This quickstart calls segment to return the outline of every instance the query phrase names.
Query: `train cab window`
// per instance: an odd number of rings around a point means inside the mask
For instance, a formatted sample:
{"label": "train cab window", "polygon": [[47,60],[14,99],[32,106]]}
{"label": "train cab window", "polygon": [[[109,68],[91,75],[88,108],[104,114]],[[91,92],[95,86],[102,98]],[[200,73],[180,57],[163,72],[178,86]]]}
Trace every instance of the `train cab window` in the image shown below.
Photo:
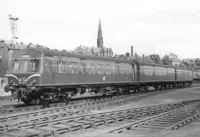
{"label": "train cab window", "polygon": [[12,72],[17,72],[19,69],[19,62],[17,61],[12,61],[12,65],[11,69],[12,67]]}
{"label": "train cab window", "polygon": [[40,60],[38,59],[32,59],[26,58],[28,59],[16,59],[12,61],[11,62],[12,66],[11,64],[11,72],[20,73],[28,73],[39,72],[40,68],[39,70],[39,66]]}

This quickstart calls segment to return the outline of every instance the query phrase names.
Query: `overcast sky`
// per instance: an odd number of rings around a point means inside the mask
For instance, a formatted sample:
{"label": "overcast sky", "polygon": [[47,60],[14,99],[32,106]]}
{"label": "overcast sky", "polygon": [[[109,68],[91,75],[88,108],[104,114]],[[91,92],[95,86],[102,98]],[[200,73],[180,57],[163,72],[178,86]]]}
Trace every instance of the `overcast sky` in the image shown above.
{"label": "overcast sky", "polygon": [[30,43],[36,44],[38,43],[52,48],[72,50],[80,45],[95,46],[97,45],[97,35],[99,18],[101,19],[104,42],[104,47],[111,47],[116,54],[123,54],[130,51],[130,46],[134,45],[134,51],[141,55],[143,54],[147,55],[155,53],[160,55],[161,57],[172,52],[178,55],[181,59],[186,58],[200,58],[200,2],[191,0],[140,0],[61,0],[0,0],[0,38],[5,39],[11,38],[10,23],[7,16],[10,14],[19,18],[18,25],[18,30],[19,42]]}

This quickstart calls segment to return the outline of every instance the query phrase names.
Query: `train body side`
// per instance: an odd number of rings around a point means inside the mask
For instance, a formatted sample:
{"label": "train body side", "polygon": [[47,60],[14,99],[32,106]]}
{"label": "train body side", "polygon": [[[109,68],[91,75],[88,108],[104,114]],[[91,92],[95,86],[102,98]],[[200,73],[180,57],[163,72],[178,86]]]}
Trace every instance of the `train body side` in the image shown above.
{"label": "train body side", "polygon": [[8,45],[5,43],[4,42],[0,42],[0,75],[3,76],[7,73],[7,71],[9,68],[10,58],[10,54],[8,50]]}
{"label": "train body side", "polygon": [[[34,82],[36,86],[50,86],[48,87],[57,86],[65,86],[96,85],[103,85],[126,84],[131,84],[134,79],[134,71],[132,67],[134,63],[130,61],[126,61],[120,60],[103,58],[101,57],[78,55],[70,53],[60,53],[56,51],[46,50],[41,51],[42,49],[38,50],[32,49],[23,49],[13,54],[13,63],[15,63],[14,60],[24,60],[28,59],[30,61],[34,61],[34,72],[28,72],[22,73],[16,72],[18,73],[7,74],[10,75],[9,81],[16,81],[20,81],[15,84],[30,85]],[[16,64],[12,64],[12,68],[14,68]],[[22,72],[24,68],[21,66]],[[19,63],[17,67],[20,67]]]}
{"label": "train body side", "polygon": [[153,83],[170,82],[174,82],[175,80],[175,69],[172,67],[161,65],[149,64],[141,63],[137,63],[136,69],[137,73],[136,78],[137,82],[144,83]]}
{"label": "train body side", "polygon": [[183,81],[193,82],[193,71],[189,69],[179,68],[175,68],[176,72],[176,82],[185,82]]}
{"label": "train body side", "polygon": [[10,73],[6,74],[9,83],[4,88],[6,92],[10,91],[27,104],[31,103],[34,100],[57,99],[61,97],[64,101],[70,96],[72,96],[78,92],[81,93],[88,91],[101,94],[112,93],[118,94],[142,91],[147,91],[148,86],[154,87],[156,89],[160,89],[172,87],[183,87],[190,84],[192,80],[192,72],[186,69],[181,71],[181,69],[163,65],[139,63],[134,61],[94,56],[63,51],[52,50],[44,48],[29,48],[25,49],[22,49],[13,53],[10,68]]}

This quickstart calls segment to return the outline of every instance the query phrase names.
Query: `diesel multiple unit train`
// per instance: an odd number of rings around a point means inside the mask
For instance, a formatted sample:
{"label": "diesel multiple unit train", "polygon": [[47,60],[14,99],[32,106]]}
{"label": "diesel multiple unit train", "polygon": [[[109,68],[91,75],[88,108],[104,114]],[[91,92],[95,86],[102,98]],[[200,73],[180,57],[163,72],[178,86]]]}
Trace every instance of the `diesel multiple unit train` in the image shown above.
{"label": "diesel multiple unit train", "polygon": [[41,101],[50,100],[60,100],[67,101],[72,96],[78,93],[82,94],[86,92],[96,93],[104,95],[111,93],[114,94],[128,94],[133,92],[146,91],[150,86],[159,89],[177,87],[182,87],[186,85],[190,86],[193,81],[193,74],[192,70],[162,65],[140,63],[135,61],[118,59],[110,57],[106,57],[82,54],[64,51],[53,50],[46,48],[25,48],[14,52],[12,55],[9,71],[6,75],[8,82],[4,88],[5,92],[11,91],[14,96],[29,105],[33,101],[37,100]]}

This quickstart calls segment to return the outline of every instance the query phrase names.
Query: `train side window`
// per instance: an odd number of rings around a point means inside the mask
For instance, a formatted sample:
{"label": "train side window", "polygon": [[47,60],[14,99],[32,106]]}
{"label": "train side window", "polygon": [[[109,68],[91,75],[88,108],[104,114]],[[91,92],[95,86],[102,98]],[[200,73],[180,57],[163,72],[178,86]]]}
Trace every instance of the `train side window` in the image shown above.
{"label": "train side window", "polygon": [[84,64],[81,62],[77,62],[78,73],[83,74],[84,72]]}
{"label": "train side window", "polygon": [[45,60],[44,70],[48,73],[51,73],[52,69],[52,64],[51,60]]}
{"label": "train side window", "polygon": [[97,64],[97,74],[103,74],[102,71],[101,64]]}
{"label": "train side window", "polygon": [[101,74],[105,74],[105,70],[103,69],[105,69],[104,64],[100,64],[101,70]]}
{"label": "train side window", "polygon": [[101,68],[100,64],[95,63],[93,64],[94,66],[95,74],[101,74]]}
{"label": "train side window", "polygon": [[115,65],[111,64],[111,74],[115,75],[113,74],[115,74],[114,66]]}
{"label": "train side window", "polygon": [[94,74],[98,74],[98,68],[96,67],[98,67],[97,63],[93,63],[94,70]]}
{"label": "train side window", "polygon": [[119,72],[117,64],[115,64],[116,75],[117,74],[119,74]]}
{"label": "train side window", "polygon": [[74,74],[78,74],[78,63],[77,62],[73,62],[74,66],[73,68]]}
{"label": "train side window", "polygon": [[85,71],[88,75],[90,71],[89,68],[90,70],[90,68],[88,63],[86,61],[85,64]]}
{"label": "train side window", "polygon": [[107,64],[102,65],[104,66],[104,74],[108,74],[108,68]]}
{"label": "train side window", "polygon": [[74,62],[74,74],[78,74],[79,72],[79,62]]}
{"label": "train side window", "polygon": [[74,67],[74,63],[70,61],[68,63],[68,73],[73,74],[74,73],[74,69],[73,71]]}
{"label": "train side window", "polygon": [[65,73],[65,62],[63,61],[61,61],[61,73]]}
{"label": "train side window", "polygon": [[112,66],[109,64],[107,64],[108,68],[108,74],[111,74],[112,70]]}
{"label": "train side window", "polygon": [[104,72],[105,70],[105,74],[109,74],[109,65],[108,64],[104,64],[105,67]]}
{"label": "train side window", "polygon": [[65,73],[65,65],[64,61],[57,61],[57,73]]}
{"label": "train side window", "polygon": [[114,64],[112,64],[111,67],[112,74],[115,74],[113,75],[117,74],[117,66]]}
{"label": "train side window", "polygon": [[124,74],[123,67],[123,65],[121,64],[119,64],[119,72],[122,76]]}
{"label": "train side window", "polygon": [[91,70],[91,74],[95,74],[95,64],[91,63],[90,62]]}
{"label": "train side window", "polygon": [[124,72],[127,76],[129,73],[129,66],[128,65],[124,65]]}
{"label": "train side window", "polygon": [[52,72],[57,73],[57,61],[56,60],[52,60]]}
{"label": "train side window", "polygon": [[64,72],[67,73],[68,73],[68,63],[69,62],[65,61],[64,66]]}
{"label": "train side window", "polygon": [[143,74],[146,75],[147,75],[147,71],[145,66],[142,66],[143,70]]}
{"label": "train side window", "polygon": [[126,65],[125,68],[125,72],[128,76],[129,75],[130,71],[129,65]]}
{"label": "train side window", "polygon": [[140,66],[140,72],[143,76],[144,75],[144,71],[142,66]]}
{"label": "train side window", "polygon": [[128,65],[129,70],[129,74],[132,74],[132,65]]}
{"label": "train side window", "polygon": [[94,73],[94,69],[92,63],[86,62],[86,70],[87,74],[93,74]]}
{"label": "train side window", "polygon": [[62,61],[57,61],[57,73],[62,73]]}

